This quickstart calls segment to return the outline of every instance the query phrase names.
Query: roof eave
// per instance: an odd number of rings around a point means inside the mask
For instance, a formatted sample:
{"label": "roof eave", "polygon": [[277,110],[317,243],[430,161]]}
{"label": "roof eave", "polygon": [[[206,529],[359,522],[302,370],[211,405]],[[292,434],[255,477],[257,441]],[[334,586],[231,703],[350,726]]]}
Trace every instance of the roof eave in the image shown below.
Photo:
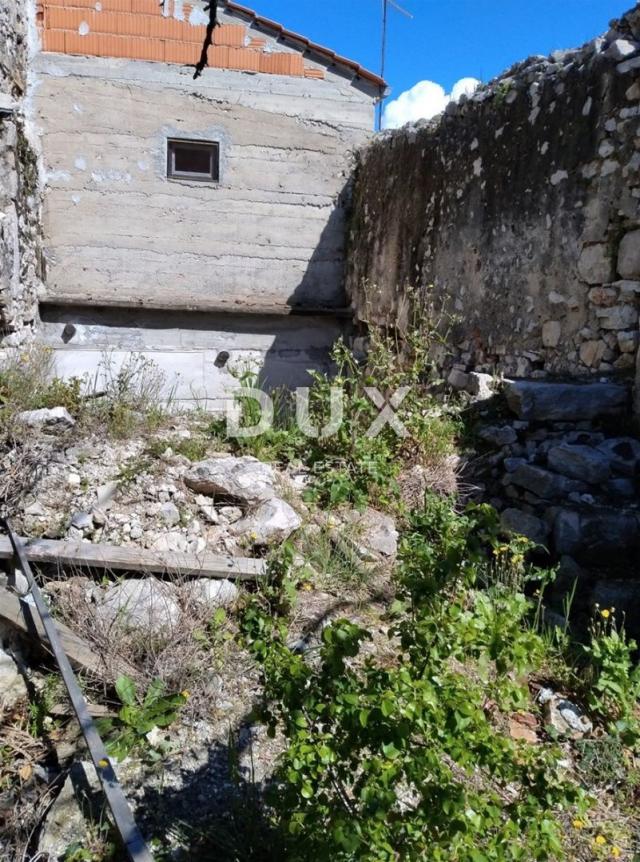
{"label": "roof eave", "polygon": [[242,15],[248,18],[258,27],[272,31],[280,37],[301,45],[304,50],[311,51],[328,61],[332,65],[338,66],[349,70],[355,77],[371,83],[380,90],[382,96],[387,91],[388,87],[384,79],[378,75],[368,70],[356,62],[337,54],[329,48],[313,42],[302,35],[289,30],[277,22],[259,15],[253,10],[231,0],[225,0],[225,4],[228,10],[234,13]]}

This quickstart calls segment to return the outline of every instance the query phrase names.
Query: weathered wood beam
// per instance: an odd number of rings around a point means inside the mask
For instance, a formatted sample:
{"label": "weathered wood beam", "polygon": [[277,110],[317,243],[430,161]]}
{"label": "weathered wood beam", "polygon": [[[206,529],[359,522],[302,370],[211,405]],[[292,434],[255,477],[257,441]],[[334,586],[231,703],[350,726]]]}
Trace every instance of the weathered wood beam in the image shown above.
{"label": "weathered wood beam", "polygon": [[[255,580],[265,576],[267,567],[263,560],[225,556],[204,553],[200,555],[181,553],[151,551],[134,547],[117,546],[60,540],[35,539],[21,538],[29,562],[55,564],[62,566],[103,570],[140,572],[159,574],[170,574],[218,579],[245,580]],[[12,559],[13,555],[11,544],[7,536],[0,536],[0,560]]]}
{"label": "weathered wood beam", "polygon": [[[48,643],[43,625],[36,608],[5,588],[0,587],[0,618],[33,637],[37,636],[46,647]],[[103,678],[106,670],[105,661],[81,638],[61,622],[56,621],[56,626],[64,649],[72,664]],[[130,675],[135,672],[127,663],[120,659],[114,659],[110,670],[116,675],[125,674]]]}

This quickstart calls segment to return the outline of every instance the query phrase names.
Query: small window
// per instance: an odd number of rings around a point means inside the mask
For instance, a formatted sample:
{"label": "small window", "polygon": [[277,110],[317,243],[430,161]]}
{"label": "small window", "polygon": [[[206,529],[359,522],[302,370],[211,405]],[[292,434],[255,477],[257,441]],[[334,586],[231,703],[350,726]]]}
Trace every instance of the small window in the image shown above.
{"label": "small window", "polygon": [[183,179],[210,182],[219,182],[219,144],[211,142],[197,142],[181,140],[168,140],[168,157],[167,174],[168,178]]}

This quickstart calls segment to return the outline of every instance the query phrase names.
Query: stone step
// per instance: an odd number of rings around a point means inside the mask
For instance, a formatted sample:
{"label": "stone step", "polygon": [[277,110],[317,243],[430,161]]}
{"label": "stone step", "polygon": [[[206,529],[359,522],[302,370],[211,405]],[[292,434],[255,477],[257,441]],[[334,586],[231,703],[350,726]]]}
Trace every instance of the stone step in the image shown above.
{"label": "stone step", "polygon": [[505,394],[509,407],[521,420],[541,422],[550,421],[576,421],[593,420],[598,418],[624,415],[630,407],[630,387],[615,383],[561,383],[541,381],[508,381],[505,386]]}

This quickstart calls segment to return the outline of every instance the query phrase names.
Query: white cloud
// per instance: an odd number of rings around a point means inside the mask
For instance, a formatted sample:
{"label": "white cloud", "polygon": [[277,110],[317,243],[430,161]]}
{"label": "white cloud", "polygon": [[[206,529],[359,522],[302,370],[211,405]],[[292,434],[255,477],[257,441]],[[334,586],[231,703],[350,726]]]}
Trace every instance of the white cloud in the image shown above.
{"label": "white cloud", "polygon": [[404,92],[396,99],[392,101],[386,106],[383,117],[383,128],[387,129],[398,128],[409,122],[414,122],[420,119],[430,119],[443,111],[448,103],[452,100],[458,100],[461,95],[470,95],[482,83],[474,78],[466,77],[461,79],[454,85],[450,94],[446,94],[442,86],[434,82],[426,80],[418,83],[410,89]]}

